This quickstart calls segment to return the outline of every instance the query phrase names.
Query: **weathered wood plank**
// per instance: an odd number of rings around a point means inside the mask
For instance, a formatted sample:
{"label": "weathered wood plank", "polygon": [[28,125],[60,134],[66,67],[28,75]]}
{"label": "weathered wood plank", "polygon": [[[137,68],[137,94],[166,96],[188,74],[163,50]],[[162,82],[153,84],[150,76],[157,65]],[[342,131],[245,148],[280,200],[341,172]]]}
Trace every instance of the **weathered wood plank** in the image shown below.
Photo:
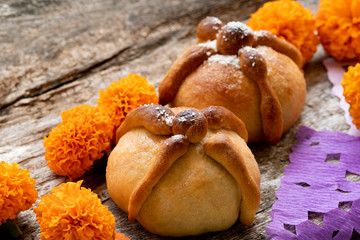
{"label": "weathered wood plank", "polygon": [[207,2],[190,0],[179,2],[175,1],[145,0],[134,2],[105,0],[107,1],[49,1],[45,3],[41,1],[23,2],[13,1],[2,4],[0,10],[0,70],[1,79],[0,86],[0,108],[6,106],[23,97],[32,97],[65,83],[73,81],[83,74],[114,58],[120,63],[136,58],[144,52],[150,50],[149,46],[155,47],[170,38],[176,37],[172,32],[183,31],[188,26],[193,27],[203,16],[211,13],[216,14],[231,9],[238,9],[239,17],[244,19],[261,1],[255,1],[251,4],[247,3],[240,8],[239,4],[247,2],[230,0],[222,1],[216,1],[212,0]]}
{"label": "weathered wood plank", "polygon": [[[68,180],[64,177],[59,177],[47,168],[44,158],[43,137],[60,122],[60,112],[69,108],[86,103],[95,105],[99,90],[131,72],[145,76],[156,88],[175,59],[189,46],[195,42],[195,27],[199,20],[207,15],[215,15],[226,22],[230,20],[245,20],[263,1],[197,1],[193,0],[181,1],[139,1],[135,2],[123,1],[50,1],[47,5],[43,1],[19,2],[14,0],[0,6],[0,107],[0,160],[20,163],[23,168],[28,168],[37,182],[36,188],[41,196],[49,192],[51,188]],[[260,144],[250,146],[259,164],[262,177],[261,191],[262,195],[261,202],[254,224],[249,227],[244,227],[238,222],[229,230],[219,233],[212,233],[187,239],[266,239],[265,226],[270,220],[271,205],[276,201],[275,191],[279,186],[284,167],[288,164],[288,156],[292,145],[296,142],[295,133],[300,125],[306,125],[319,130],[324,128],[332,130],[347,131],[342,111],[338,106],[338,100],[331,96],[331,87],[321,62],[325,55],[320,47],[315,59],[305,67],[308,93],[305,106],[300,119],[276,146]],[[94,169],[84,175],[84,186],[92,188],[115,215],[117,222],[116,229],[134,239],[167,239],[150,234],[137,223],[133,224],[127,220],[127,215],[120,210],[109,197],[106,188],[104,173],[107,159],[96,162]],[[19,215],[17,221],[24,233],[24,239],[38,239],[39,228],[31,209]],[[301,1],[315,12],[317,7],[317,0]]]}

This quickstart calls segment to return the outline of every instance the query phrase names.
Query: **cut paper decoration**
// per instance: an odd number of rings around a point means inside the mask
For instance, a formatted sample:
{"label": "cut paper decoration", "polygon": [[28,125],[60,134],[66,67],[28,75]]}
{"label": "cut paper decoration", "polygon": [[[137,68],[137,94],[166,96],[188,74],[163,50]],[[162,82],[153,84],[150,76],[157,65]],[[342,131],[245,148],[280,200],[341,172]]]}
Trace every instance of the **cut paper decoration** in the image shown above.
{"label": "cut paper decoration", "polygon": [[281,179],[281,187],[276,192],[277,201],[273,205],[271,214],[272,222],[267,225],[266,230],[268,239],[284,240],[301,239],[332,239],[336,240],[359,239],[360,225],[360,138],[343,133],[324,130],[318,132],[302,125],[297,133],[298,143],[292,147],[292,152],[289,156],[290,164],[284,169],[284,175]]}
{"label": "cut paper decoration", "polygon": [[337,61],[333,58],[328,58],[323,61],[324,65],[327,70],[328,77],[330,81],[333,85],[332,92],[332,94],[340,98],[340,107],[344,110],[345,114],[346,123],[350,126],[350,128],[348,132],[350,135],[356,136],[360,136],[360,130],[356,128],[356,127],[352,122],[352,118],[349,112],[350,105],[346,102],[343,93],[344,90],[341,84],[345,71],[344,67],[355,64],[356,63],[352,61],[340,62]]}

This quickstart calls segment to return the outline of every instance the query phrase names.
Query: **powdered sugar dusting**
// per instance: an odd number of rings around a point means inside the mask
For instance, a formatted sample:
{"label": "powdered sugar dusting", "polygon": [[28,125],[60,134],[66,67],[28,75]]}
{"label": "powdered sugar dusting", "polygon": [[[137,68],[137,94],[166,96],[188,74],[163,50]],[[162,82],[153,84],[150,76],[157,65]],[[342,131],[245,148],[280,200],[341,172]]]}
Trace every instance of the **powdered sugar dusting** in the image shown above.
{"label": "powdered sugar dusting", "polygon": [[203,47],[210,49],[212,49],[216,52],[217,52],[216,41],[217,40],[211,40],[213,41],[209,41],[202,43],[198,44],[198,46]]}
{"label": "powdered sugar dusting", "polygon": [[187,136],[180,134],[175,134],[177,135],[173,135],[172,138],[173,140],[177,141],[181,140],[185,138],[186,140]]}
{"label": "powdered sugar dusting", "polygon": [[260,31],[255,31],[254,34],[255,37],[263,37],[267,35],[267,34],[271,32],[264,30],[258,30]]}
{"label": "powdered sugar dusting", "polygon": [[247,46],[243,47],[241,50],[240,48],[240,53],[245,52],[245,50],[248,54],[250,60],[254,60],[255,59],[257,54],[258,54],[258,50],[254,48],[249,46]]}
{"label": "powdered sugar dusting", "polygon": [[165,121],[167,125],[171,127],[173,123],[173,120],[174,116],[168,116],[166,117],[165,115]]}
{"label": "powdered sugar dusting", "polygon": [[220,19],[216,17],[212,16],[210,16],[205,19],[208,20],[204,23],[204,27],[205,26],[209,24],[214,25],[216,26],[213,26],[219,28],[215,25],[221,25],[222,23]]}
{"label": "powdered sugar dusting", "polygon": [[258,50],[254,48],[247,46],[243,48],[240,51],[241,53],[245,51],[248,53],[248,58],[252,61],[251,63],[251,67],[255,68],[254,67],[256,66],[256,62],[255,60],[258,53]]}
{"label": "powdered sugar dusting", "polygon": [[206,61],[210,63],[215,62],[219,63],[223,65],[230,65],[235,67],[239,69],[240,69],[239,60],[238,56],[236,55],[225,55],[215,54],[217,55],[213,55]]}
{"label": "powdered sugar dusting", "polygon": [[158,121],[165,121],[166,124],[171,127],[173,124],[174,115],[170,115],[165,109],[158,107],[154,108],[158,111],[156,116]]}
{"label": "powdered sugar dusting", "polygon": [[178,122],[189,122],[189,120],[192,124],[194,122],[196,117],[196,113],[194,111],[190,110],[185,110],[185,113],[184,111],[182,116],[181,113],[177,119]]}
{"label": "powdered sugar dusting", "polygon": [[234,34],[239,32],[240,30],[243,35],[242,36],[242,38],[247,36],[251,34],[252,33],[252,29],[250,28],[245,24],[241,22],[237,21],[233,21],[228,23],[224,26],[224,29],[229,30],[229,31],[234,33]]}

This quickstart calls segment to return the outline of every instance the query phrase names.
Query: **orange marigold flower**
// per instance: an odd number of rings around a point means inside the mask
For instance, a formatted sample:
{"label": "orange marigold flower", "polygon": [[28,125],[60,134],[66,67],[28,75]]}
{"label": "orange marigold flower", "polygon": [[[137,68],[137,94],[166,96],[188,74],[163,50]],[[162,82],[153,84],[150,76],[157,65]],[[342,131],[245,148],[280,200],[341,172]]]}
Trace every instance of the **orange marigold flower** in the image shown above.
{"label": "orange marigold flower", "polygon": [[280,0],[266,3],[253,14],[251,14],[251,17],[247,25],[254,30],[266,30],[291,43],[302,53],[304,64],[312,58],[317,49],[317,45],[319,42],[318,38],[315,33],[316,30],[315,19],[311,11],[305,8],[298,2],[286,0]]}
{"label": "orange marigold flower", "polygon": [[13,219],[17,216],[19,212],[29,209],[36,200],[38,196],[38,194],[35,188],[36,181],[32,178],[30,176],[29,170],[25,169],[19,169],[20,165],[15,163],[9,164],[3,161],[0,164],[0,224],[5,223],[7,219]]}
{"label": "orange marigold flower", "polygon": [[355,67],[351,66],[349,67],[347,72],[345,72],[343,76],[343,80],[341,83],[344,89],[343,95],[344,95],[346,102],[350,104],[350,111],[349,109],[350,114],[353,118],[353,122],[357,128],[358,129],[360,129],[360,63],[356,63]]}
{"label": "orange marigold flower", "polygon": [[59,124],[50,132],[48,137],[44,137],[44,144],[46,152],[45,158],[48,162],[48,167],[59,175],[65,175],[70,177],[71,180],[79,177],[92,167],[94,161],[101,158],[105,152],[109,152],[111,145],[111,140],[113,136],[113,128],[109,116],[96,107],[88,105],[81,105],[65,111],[61,113],[62,122]]}
{"label": "orange marigold flower", "polygon": [[319,10],[316,16],[316,23],[320,40],[326,52],[338,60],[360,59],[360,0],[320,0]]}
{"label": "orange marigold flower", "polygon": [[40,226],[40,238],[47,240],[56,240],[60,239],[67,240],[115,240],[115,219],[113,215],[104,204],[103,206],[97,195],[90,190],[83,187],[81,187],[82,181],[80,181],[75,183],[71,182],[61,184],[51,190],[51,194],[48,194],[42,197],[38,207],[33,209],[36,215],[36,219]]}
{"label": "orange marigold flower", "polygon": [[124,235],[125,234],[120,233],[116,233],[116,237],[115,240],[131,240]]}
{"label": "orange marigold flower", "polygon": [[129,74],[127,77],[123,78],[116,82],[111,83],[110,87],[107,87],[105,91],[100,90],[100,95],[98,101],[98,106],[106,111],[109,115],[112,120],[113,125],[115,130],[117,129],[125,118],[126,114],[132,110],[142,105],[151,103],[158,104],[158,98],[154,87],[148,83],[146,79],[136,74]]}

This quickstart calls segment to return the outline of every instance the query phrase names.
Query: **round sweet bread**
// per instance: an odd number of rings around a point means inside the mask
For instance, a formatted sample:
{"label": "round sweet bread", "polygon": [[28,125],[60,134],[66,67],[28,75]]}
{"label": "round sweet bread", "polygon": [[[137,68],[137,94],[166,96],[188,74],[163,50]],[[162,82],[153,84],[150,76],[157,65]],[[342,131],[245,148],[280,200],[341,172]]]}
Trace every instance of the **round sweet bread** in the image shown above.
{"label": "round sweet bread", "polygon": [[237,22],[231,22],[218,29],[217,39],[199,39],[199,43],[189,48],[173,65],[159,86],[159,99],[161,104],[169,104],[174,107],[183,106],[197,108],[202,108],[214,105],[222,106],[230,110],[245,123],[249,136],[249,142],[261,142],[265,140],[273,144],[277,143],[281,137],[296,121],[299,117],[305,101],[306,91],[306,83],[301,69],[302,59],[300,52],[289,43],[276,37],[269,32],[263,31],[254,32],[244,24]]}
{"label": "round sweet bread", "polygon": [[[249,142],[260,142],[265,140],[262,125],[262,119],[260,110],[261,94],[256,82],[246,76],[240,69],[238,62],[234,56],[214,55],[185,78],[178,90],[176,96],[172,102],[173,106],[186,106],[196,108],[203,108],[213,105],[217,105],[225,107],[231,111],[241,119],[246,126],[249,136]],[[270,84],[279,100],[282,109],[283,119],[283,132],[286,132],[296,121],[300,115],[305,101],[306,91],[306,84],[302,72],[294,62],[288,57],[266,46],[260,46],[256,48],[266,61],[268,72],[267,76]],[[235,61],[233,63],[225,58],[231,58]]]}
{"label": "round sweet bread", "polygon": [[239,119],[225,108],[213,107],[199,111],[194,109],[169,109],[156,105],[150,105],[131,111],[117,132],[118,143],[109,156],[106,174],[108,192],[113,200],[123,211],[128,212],[130,221],[138,221],[149,231],[156,234],[175,237],[200,234],[208,232],[225,230],[234,224],[238,218],[244,225],[251,225],[260,202],[260,175],[257,163],[246,143],[247,136],[245,127]]}

